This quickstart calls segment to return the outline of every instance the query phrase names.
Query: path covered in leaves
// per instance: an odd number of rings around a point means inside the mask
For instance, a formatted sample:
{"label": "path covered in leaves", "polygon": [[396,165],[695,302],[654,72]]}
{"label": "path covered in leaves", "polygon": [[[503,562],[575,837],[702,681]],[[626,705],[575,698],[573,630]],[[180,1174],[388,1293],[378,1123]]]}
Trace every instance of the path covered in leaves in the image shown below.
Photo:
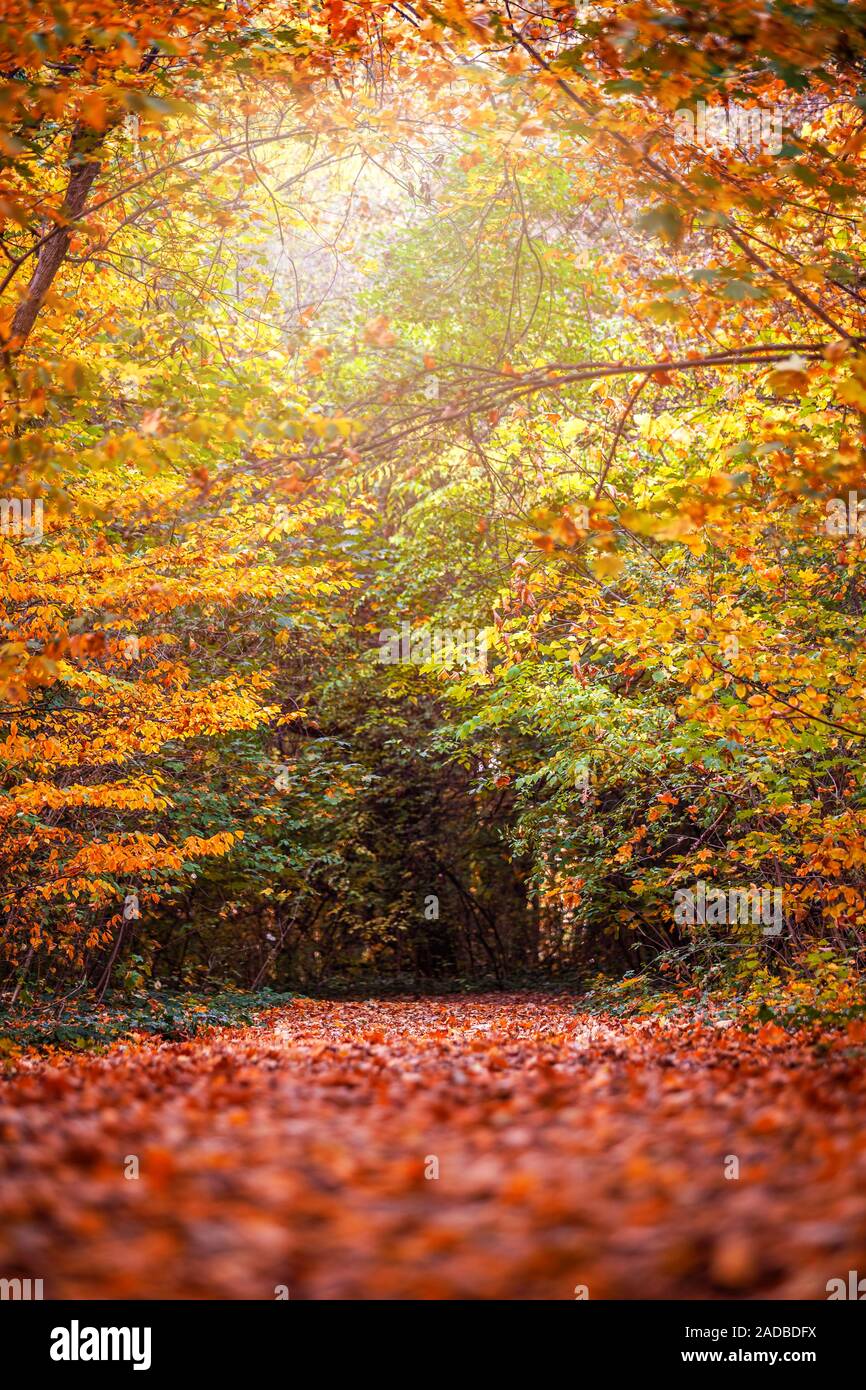
{"label": "path covered in leaves", "polygon": [[3,1084],[0,1114],[0,1275],[43,1278],[46,1297],[221,1297],[269,1299],[284,1285],[292,1298],[572,1298],[585,1285],[590,1297],[826,1297],[826,1280],[866,1266],[866,1085],[863,1041],[851,1036],[822,1047],[787,1039],[773,1027],[749,1036],[729,1027],[648,1022],[616,1023],[580,1016],[573,1001],[526,996],[333,1003],[303,999],[276,1013],[267,1027],[227,1031],[188,1044],[141,1044],[70,1064],[25,1063]]}

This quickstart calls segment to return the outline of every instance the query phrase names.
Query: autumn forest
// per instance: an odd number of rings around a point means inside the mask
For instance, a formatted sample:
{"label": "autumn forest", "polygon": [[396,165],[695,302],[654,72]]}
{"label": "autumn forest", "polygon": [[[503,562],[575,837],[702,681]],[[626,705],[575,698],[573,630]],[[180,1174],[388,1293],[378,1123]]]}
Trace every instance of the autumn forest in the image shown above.
{"label": "autumn forest", "polygon": [[57,1299],[826,1299],[866,1297],[866,987],[866,3],[862,0],[120,0],[0,0],[0,1277],[5,1299],[37,1281]]}

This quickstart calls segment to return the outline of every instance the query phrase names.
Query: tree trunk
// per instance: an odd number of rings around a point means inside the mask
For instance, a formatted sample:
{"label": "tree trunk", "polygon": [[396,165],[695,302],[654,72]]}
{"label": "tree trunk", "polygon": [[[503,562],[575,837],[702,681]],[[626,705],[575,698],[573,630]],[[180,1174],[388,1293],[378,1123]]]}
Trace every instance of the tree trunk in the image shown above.
{"label": "tree trunk", "polygon": [[101,159],[93,157],[100,151],[106,132],[94,132],[77,126],[72,135],[67,163],[70,171],[68,184],[60,215],[62,221],[44,240],[37,255],[36,266],[26,291],[13,316],[7,351],[18,352],[26,343],[46,296],[67,253],[71,238],[71,229],[84,210],[91,187],[101,166]]}

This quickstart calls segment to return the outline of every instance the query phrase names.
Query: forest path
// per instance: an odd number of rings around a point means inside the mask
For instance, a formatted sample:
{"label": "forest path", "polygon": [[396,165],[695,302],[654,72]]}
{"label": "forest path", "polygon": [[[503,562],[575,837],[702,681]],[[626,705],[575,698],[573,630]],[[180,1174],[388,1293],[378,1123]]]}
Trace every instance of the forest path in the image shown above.
{"label": "forest path", "polygon": [[841,1038],[822,1053],[771,1028],[749,1035],[729,1027],[651,1021],[619,1022],[589,1018],[563,997],[519,995],[350,1002],[299,1000],[275,1013],[267,1027],[223,1031],[189,1043],[133,1045],[69,1064],[27,1063],[0,1091],[0,1275],[43,1278],[46,1297],[224,1297],[272,1299],[280,1285],[294,1298],[573,1298],[579,1285],[592,1297],[826,1297],[826,1281],[866,1267],[866,1087],[862,1044]]}

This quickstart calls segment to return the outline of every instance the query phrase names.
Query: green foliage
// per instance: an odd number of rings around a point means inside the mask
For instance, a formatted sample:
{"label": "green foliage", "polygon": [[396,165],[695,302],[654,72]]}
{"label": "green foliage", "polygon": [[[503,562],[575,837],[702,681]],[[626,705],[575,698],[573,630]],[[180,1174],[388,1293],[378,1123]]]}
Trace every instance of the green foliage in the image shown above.
{"label": "green foliage", "polygon": [[204,994],[194,992],[140,991],[131,994],[108,993],[99,1005],[90,1000],[41,999],[29,1002],[12,1017],[0,1013],[0,1054],[12,1065],[20,1049],[48,1052],[97,1051],[142,1037],[174,1041],[188,1040],[211,1028],[252,1026],[267,1012],[297,996],[264,989],[254,993],[220,991]]}

